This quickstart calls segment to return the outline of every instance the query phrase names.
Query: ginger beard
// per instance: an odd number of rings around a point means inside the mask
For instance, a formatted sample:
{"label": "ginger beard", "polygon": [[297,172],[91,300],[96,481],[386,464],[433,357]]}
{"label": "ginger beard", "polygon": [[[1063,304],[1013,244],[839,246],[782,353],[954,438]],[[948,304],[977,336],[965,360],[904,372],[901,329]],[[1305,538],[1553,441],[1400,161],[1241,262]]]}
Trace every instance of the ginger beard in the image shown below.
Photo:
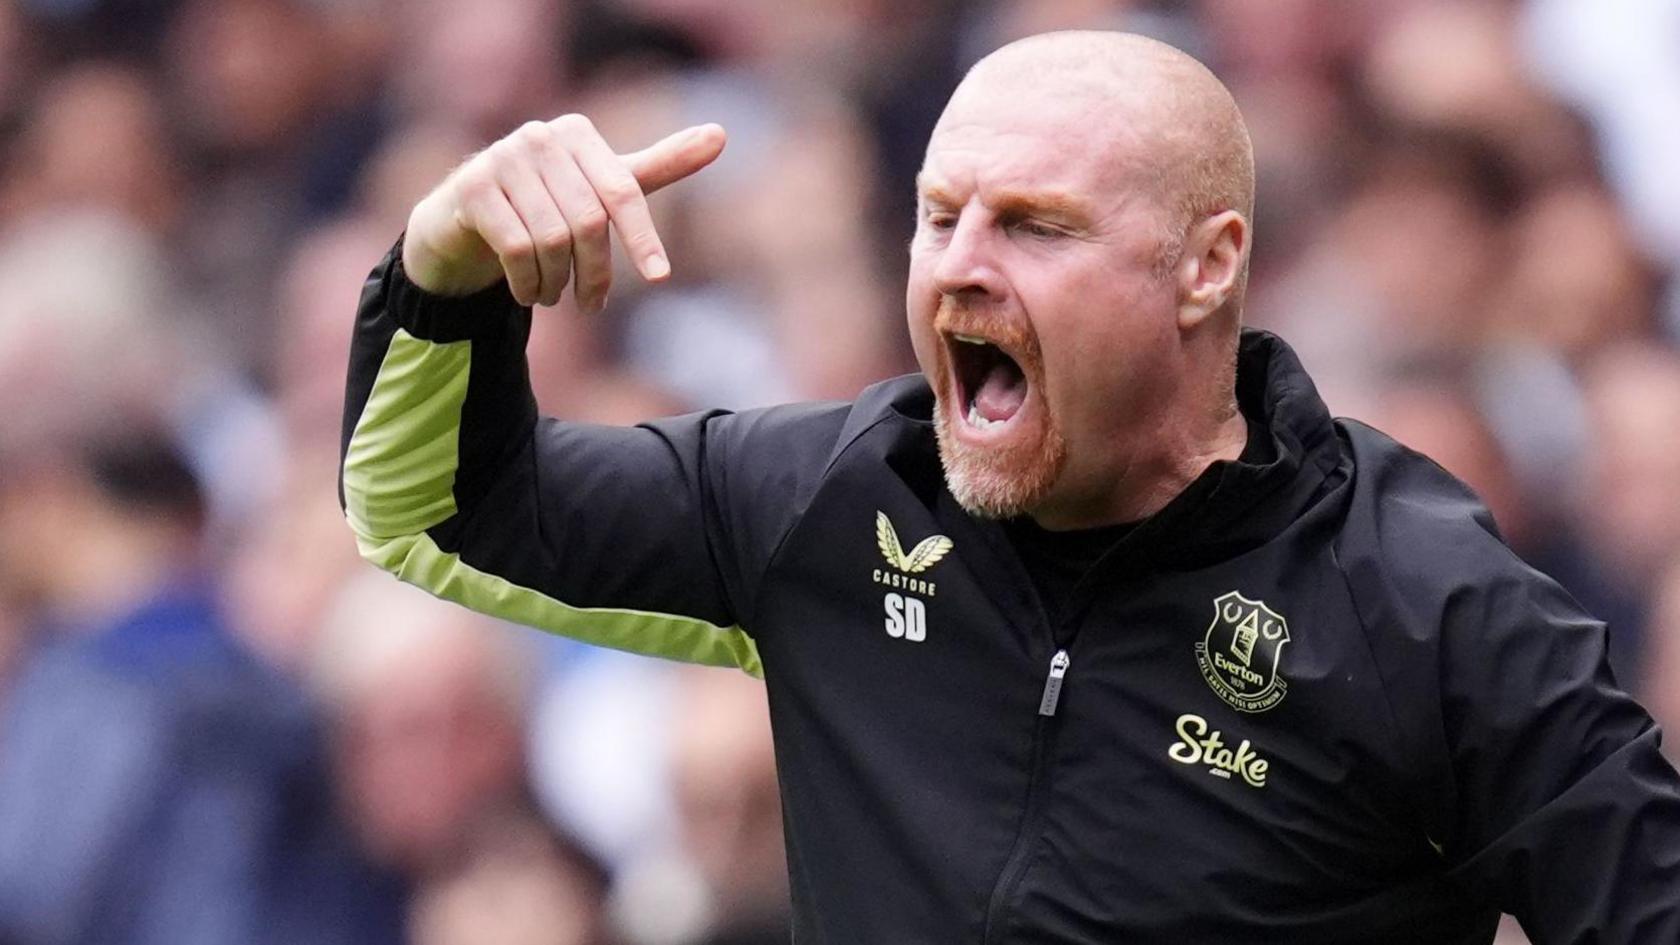
{"label": "ginger beard", "polygon": [[1041,352],[1036,335],[1023,320],[1001,317],[995,312],[964,308],[944,297],[935,316],[934,423],[938,447],[948,489],[963,509],[981,518],[1004,519],[1029,513],[1046,498],[1067,464],[1067,445],[1050,408]]}

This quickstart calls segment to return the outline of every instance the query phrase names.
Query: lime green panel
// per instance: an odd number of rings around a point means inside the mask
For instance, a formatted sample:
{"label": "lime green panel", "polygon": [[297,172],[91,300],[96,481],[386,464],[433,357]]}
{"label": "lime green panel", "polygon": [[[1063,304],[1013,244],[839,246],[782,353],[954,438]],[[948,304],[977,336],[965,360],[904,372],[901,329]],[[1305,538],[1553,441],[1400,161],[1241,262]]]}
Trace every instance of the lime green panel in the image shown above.
{"label": "lime green panel", "polygon": [[459,427],[470,374],[471,349],[468,341],[443,344],[424,341],[399,328],[392,339],[346,453],[343,481],[347,516],[363,557],[430,593],[487,614],[593,644],[681,661],[740,668],[760,678],[763,671],[755,643],[740,627],[723,628],[695,618],[624,609],[575,607],[466,564],[456,553],[444,553],[424,531],[456,514],[453,488],[458,462]]}
{"label": "lime green panel", "polygon": [[713,666],[737,667],[762,679],[762,667],[755,642],[739,627],[723,628],[699,619],[627,609],[575,607],[466,564],[456,553],[445,553],[424,533],[383,541],[357,538],[362,556],[403,580],[438,596],[486,614],[593,644],[658,657]]}
{"label": "lime green panel", "polygon": [[462,407],[467,393],[471,354],[470,341],[441,344],[424,341],[399,328],[392,339],[347,450],[343,476],[347,515],[358,535],[378,539],[413,534],[447,519],[456,513],[453,489],[458,462],[458,438]]}

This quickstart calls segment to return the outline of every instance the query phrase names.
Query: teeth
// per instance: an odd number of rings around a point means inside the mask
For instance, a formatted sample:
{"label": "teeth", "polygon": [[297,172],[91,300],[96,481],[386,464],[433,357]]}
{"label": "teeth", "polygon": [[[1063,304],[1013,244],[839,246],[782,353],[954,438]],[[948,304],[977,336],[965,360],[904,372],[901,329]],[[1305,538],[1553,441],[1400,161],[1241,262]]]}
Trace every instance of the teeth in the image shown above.
{"label": "teeth", "polygon": [[966,420],[970,426],[980,429],[984,429],[995,423],[982,416],[978,409],[977,405],[971,404]]}
{"label": "teeth", "polygon": [[953,333],[952,337],[959,341],[969,344],[976,345],[986,345],[990,343],[978,337],[968,335]]}

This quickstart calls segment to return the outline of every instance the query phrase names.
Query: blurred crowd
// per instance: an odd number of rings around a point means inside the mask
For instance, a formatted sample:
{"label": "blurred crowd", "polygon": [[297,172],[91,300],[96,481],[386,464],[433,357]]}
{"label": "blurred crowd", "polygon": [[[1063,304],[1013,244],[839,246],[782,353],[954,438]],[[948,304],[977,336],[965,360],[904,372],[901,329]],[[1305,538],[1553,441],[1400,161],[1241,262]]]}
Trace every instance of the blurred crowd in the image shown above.
{"label": "blurred crowd", "polygon": [[723,123],[731,145],[717,166],[652,200],[677,273],[655,289],[621,269],[605,316],[540,311],[530,348],[532,378],[547,413],[618,424],[696,408],[850,396],[872,381],[914,369],[900,319],[915,170],[944,99],[970,63],[1004,41],[1048,29],[1108,26],[1152,34],[1199,55],[1231,86],[1251,124],[1260,180],[1248,321],[1294,343],[1335,413],[1369,422],[1430,455],[1481,493],[1513,547],[1609,623],[1615,672],[1673,732],[1680,729],[1680,174],[1680,0],[328,0],[0,0],[0,943],[167,942],[664,945],[786,942],[787,907],[779,805],[762,686],[741,675],[637,660],[502,625],[434,601],[362,566],[335,499],[345,356],[358,291],[420,196],[466,155],[528,119],[583,111],[625,152],[698,120]]}

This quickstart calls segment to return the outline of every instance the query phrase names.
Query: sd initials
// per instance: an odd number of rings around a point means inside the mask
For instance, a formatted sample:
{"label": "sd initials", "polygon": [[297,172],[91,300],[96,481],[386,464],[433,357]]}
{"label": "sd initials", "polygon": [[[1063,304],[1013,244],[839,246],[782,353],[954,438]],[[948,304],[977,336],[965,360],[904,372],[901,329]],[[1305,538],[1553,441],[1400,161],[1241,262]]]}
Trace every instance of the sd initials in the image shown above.
{"label": "sd initials", "polygon": [[914,597],[908,597],[895,593],[887,593],[884,600],[885,616],[885,628],[888,635],[896,639],[902,638],[914,642],[920,642],[926,639],[926,614],[924,602]]}

